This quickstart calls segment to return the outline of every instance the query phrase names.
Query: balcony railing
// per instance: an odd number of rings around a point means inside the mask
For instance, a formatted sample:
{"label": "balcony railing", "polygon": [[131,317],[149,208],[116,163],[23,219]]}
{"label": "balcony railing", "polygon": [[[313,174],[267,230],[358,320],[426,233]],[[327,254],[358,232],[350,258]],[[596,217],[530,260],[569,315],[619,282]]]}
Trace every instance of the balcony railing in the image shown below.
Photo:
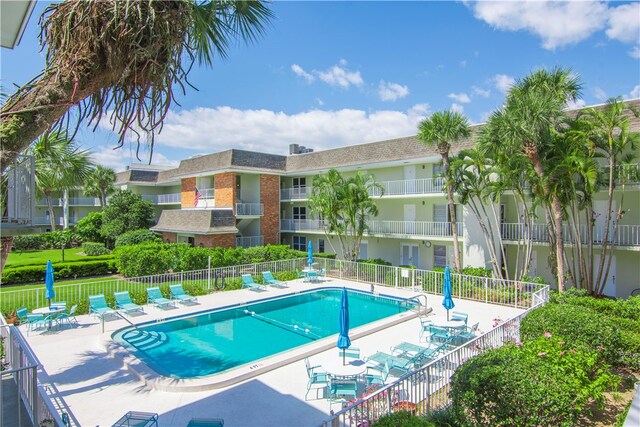
{"label": "balcony railing", "polygon": [[[49,217],[34,217],[34,224],[37,225],[49,225],[51,224],[50,219]],[[59,218],[55,218],[55,224],[61,226],[63,225],[63,219],[64,218],[60,217]]]}
{"label": "balcony railing", "polygon": [[[389,181],[383,181],[378,183],[384,188],[384,196],[413,195],[417,195],[433,193],[442,193],[443,189],[443,178],[426,178],[424,179],[403,180]],[[382,194],[380,190],[376,188],[374,188],[369,191],[369,196],[379,196]]]}
{"label": "balcony railing", "polygon": [[307,186],[309,187],[305,187],[285,188],[281,189],[281,197],[280,195],[281,200],[307,199],[308,199],[312,190],[312,186]]}
{"label": "balcony railing", "polygon": [[[636,185],[640,184],[640,164],[620,164],[615,166],[615,178],[617,183],[623,182],[630,185]],[[604,170],[605,174],[608,174],[609,167],[605,167]]]}
{"label": "balcony railing", "polygon": [[[506,240],[521,240],[529,236],[535,242],[549,242],[547,224],[533,224],[529,230],[523,223],[506,223],[501,225],[501,230],[502,238]],[[618,225],[615,239],[615,243],[619,246],[640,246],[640,225]],[[604,226],[599,226],[595,225],[593,232],[593,243],[603,243],[606,230]],[[575,243],[575,240],[567,224],[563,224],[563,240],[567,243]],[[580,226],[580,237],[582,242],[586,241],[587,235],[587,229],[585,225]],[[614,243],[613,229],[610,229],[608,238],[610,243]]]}
{"label": "balcony railing", "polygon": [[[450,222],[409,221],[380,221],[374,220],[368,222],[368,235],[404,235],[432,237],[445,236],[452,236],[452,226]],[[318,231],[323,230],[326,225],[321,220],[305,219],[300,220],[284,219],[280,221],[281,227],[281,231]],[[463,236],[463,228],[461,223],[457,223],[458,235]]]}
{"label": "balcony railing", "polygon": [[148,195],[143,195],[142,198],[143,200],[147,200],[154,204],[160,205],[161,204],[181,204],[181,193],[170,193],[172,194]]}
{"label": "balcony railing", "polygon": [[259,203],[236,203],[236,216],[259,216],[263,215],[263,208],[264,210],[263,204]]}
{"label": "balcony railing", "polygon": [[69,205],[73,205],[94,206],[100,206],[100,202],[99,198],[83,197],[73,197],[68,199],[69,203]]}
{"label": "balcony railing", "polygon": [[246,248],[258,246],[263,246],[263,236],[243,236],[239,237],[236,237],[236,247],[241,247]]}
{"label": "balcony railing", "polygon": [[[51,205],[54,206],[62,206],[63,204],[62,199],[58,198],[52,198],[51,201]],[[36,201],[36,205],[39,206],[48,206],[46,198],[41,198]]]}

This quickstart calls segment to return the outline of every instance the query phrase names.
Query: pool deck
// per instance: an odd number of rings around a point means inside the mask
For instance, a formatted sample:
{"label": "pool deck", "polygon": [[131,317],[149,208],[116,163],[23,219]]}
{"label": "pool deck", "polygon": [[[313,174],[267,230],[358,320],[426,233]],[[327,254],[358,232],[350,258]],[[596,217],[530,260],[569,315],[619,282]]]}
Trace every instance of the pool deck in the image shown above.
{"label": "pool deck", "polygon": [[[113,357],[110,333],[129,325],[122,319],[105,321],[105,332],[102,334],[100,321],[87,315],[78,316],[79,326],[43,332],[31,332],[27,339],[44,369],[41,380],[50,382],[55,393],[66,402],[75,419],[75,426],[109,426],[128,411],[158,412],[160,426],[186,426],[191,418],[224,418],[226,427],[241,426],[317,426],[330,417],[330,409],[340,410],[338,403],[331,408],[327,399],[315,399],[314,390],[309,396],[311,400],[305,401],[308,379],[303,360],[298,360],[265,372],[234,385],[205,391],[164,391],[149,386],[128,368],[120,357]],[[133,323],[141,323],[265,298],[317,287],[340,286],[369,291],[370,285],[329,278],[313,285],[299,280],[288,282],[289,288],[271,288],[263,292],[244,290],[220,292],[198,297],[198,304],[190,306],[179,304],[177,309],[160,309],[149,305],[145,306],[145,314],[128,316]],[[352,346],[360,347],[363,358],[378,351],[388,351],[392,345],[405,341],[419,343],[420,321],[409,315],[405,321],[351,341]],[[468,325],[478,322],[480,331],[487,331],[492,328],[495,318],[508,319],[524,311],[520,309],[455,299],[455,310],[469,313]],[[331,348],[310,356],[312,364],[339,357],[339,349]],[[376,286],[374,291],[406,298],[418,293],[408,289],[398,289]],[[435,315],[445,316],[446,312],[442,305],[442,296],[426,295]]]}

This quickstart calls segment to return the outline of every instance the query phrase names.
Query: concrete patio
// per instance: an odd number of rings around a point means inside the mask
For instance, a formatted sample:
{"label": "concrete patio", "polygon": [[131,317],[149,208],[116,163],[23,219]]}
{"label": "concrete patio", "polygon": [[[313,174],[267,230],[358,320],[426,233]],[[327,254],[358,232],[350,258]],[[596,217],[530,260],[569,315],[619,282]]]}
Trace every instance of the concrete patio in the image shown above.
{"label": "concrete patio", "polygon": [[[27,339],[44,369],[41,381],[50,382],[52,393],[64,399],[76,425],[87,426],[109,426],[127,411],[139,411],[159,413],[159,426],[186,426],[190,418],[223,418],[226,426],[317,426],[330,417],[330,410],[339,410],[339,403],[330,408],[328,399],[316,399],[305,401],[308,380],[303,359],[262,374],[232,386],[213,390],[190,392],[159,391],[148,386],[129,370],[122,360],[111,356],[107,349],[114,346],[110,337],[112,332],[128,325],[124,319],[105,321],[105,333],[101,332],[100,322],[95,318],[85,315],[78,316],[79,326],[41,332],[31,332]],[[264,293],[245,290],[221,292],[199,297],[199,304],[191,306],[180,305],[176,310],[164,310],[145,305],[145,315],[128,317],[135,323],[140,323],[285,294],[315,287],[344,286],[369,291],[371,285],[329,279],[316,284],[303,283],[300,279],[289,283],[291,287],[282,289],[271,288]],[[396,325],[352,341],[352,345],[360,347],[363,358],[378,351],[388,351],[391,346],[402,341],[419,343],[420,321],[414,317]],[[456,310],[469,313],[469,324],[480,322],[479,331],[486,331],[492,328],[496,317],[505,320],[519,314],[524,310],[470,301],[455,299]],[[409,298],[417,293],[409,289],[397,289],[376,286],[375,292]],[[427,295],[429,305],[436,315],[445,315],[441,296]],[[334,348],[310,356],[312,363],[338,357],[338,349]]]}

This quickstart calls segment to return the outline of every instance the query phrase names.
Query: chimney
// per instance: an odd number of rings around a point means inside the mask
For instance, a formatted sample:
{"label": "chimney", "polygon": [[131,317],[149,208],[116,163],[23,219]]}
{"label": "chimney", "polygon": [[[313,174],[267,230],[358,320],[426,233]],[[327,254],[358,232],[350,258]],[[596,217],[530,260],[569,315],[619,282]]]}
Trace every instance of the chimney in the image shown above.
{"label": "chimney", "polygon": [[300,153],[299,152],[299,145],[297,144],[290,144],[289,147],[289,154],[291,155]]}

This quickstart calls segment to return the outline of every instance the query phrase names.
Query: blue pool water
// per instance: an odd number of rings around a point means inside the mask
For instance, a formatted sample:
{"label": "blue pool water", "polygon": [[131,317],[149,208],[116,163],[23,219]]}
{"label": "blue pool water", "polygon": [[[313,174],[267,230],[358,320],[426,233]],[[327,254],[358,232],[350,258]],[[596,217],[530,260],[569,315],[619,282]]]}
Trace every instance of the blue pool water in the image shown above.
{"label": "blue pool water", "polygon": [[[139,326],[139,330],[132,328],[122,329],[113,334],[114,340],[128,349],[160,375],[177,378],[193,378],[214,374],[270,356],[338,333],[340,303],[342,289],[330,288],[310,291],[289,296],[265,300],[179,318],[164,322]],[[403,300],[349,290],[348,294],[349,300],[350,329],[407,311],[412,306]]]}

